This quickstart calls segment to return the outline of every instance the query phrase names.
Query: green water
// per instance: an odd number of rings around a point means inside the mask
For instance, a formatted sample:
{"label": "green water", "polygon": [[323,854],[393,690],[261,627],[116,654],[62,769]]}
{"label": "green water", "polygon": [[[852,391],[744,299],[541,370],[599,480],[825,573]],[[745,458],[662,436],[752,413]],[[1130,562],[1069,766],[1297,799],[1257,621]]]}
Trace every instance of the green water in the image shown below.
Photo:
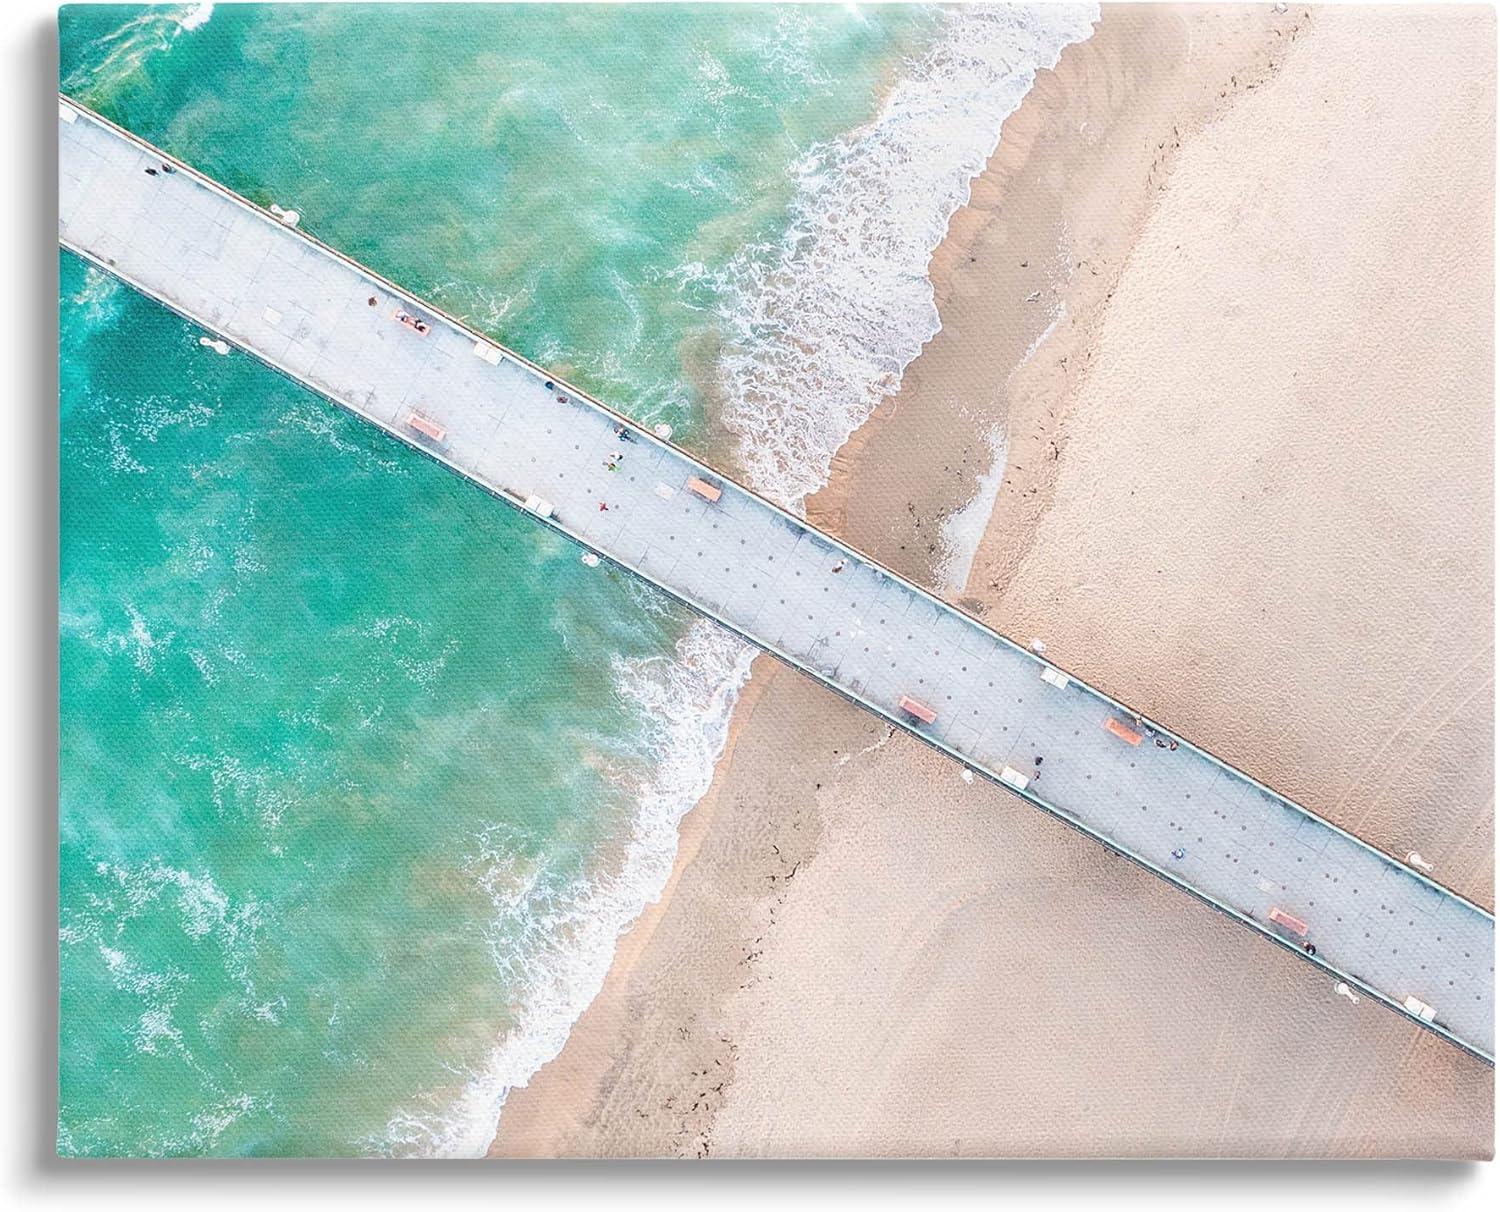
{"label": "green water", "polygon": [[711,356],[715,337],[710,290],[693,273],[779,237],[794,187],[788,166],[811,147],[869,119],[883,86],[939,26],[933,9],[716,6],[400,6],[219,6],[205,26],[187,33],[162,33],[161,18],[110,8],[66,8],[61,36],[64,90],[256,201],[296,207],[313,233],[417,292],[653,423],[702,424],[693,355]]}
{"label": "green water", "polygon": [[[64,298],[105,294],[108,321],[65,302],[61,577],[64,1124],[70,1148],[334,1152],[383,1127],[393,1110],[435,1078],[435,1062],[481,1057],[519,992],[497,978],[497,959],[525,969],[494,894],[545,899],[589,878],[596,855],[629,829],[632,742],[641,731],[600,653],[639,658],[668,652],[681,619],[641,611],[615,578],[584,569],[571,547],[247,360],[205,357],[185,324],[69,260],[63,266]],[[238,1109],[233,1130],[217,1138],[204,1124]]]}
{"label": "green water", "polygon": [[[64,256],[61,310],[61,1151],[79,1154],[329,1154],[482,1150],[502,1091],[552,1052],[600,977],[614,935],[666,875],[676,818],[703,790],[743,653],[619,576],[584,568],[562,541],[244,357],[209,354],[188,325]],[[902,60],[934,36],[939,17],[927,9],[222,7],[191,30],[178,10],[73,6],[61,13],[62,84],[80,99],[255,199],[298,207],[308,229],[650,421],[668,420],[691,439],[706,432],[701,371],[718,338],[706,280],[733,255],[775,243],[787,221],[794,160],[870,116]]]}

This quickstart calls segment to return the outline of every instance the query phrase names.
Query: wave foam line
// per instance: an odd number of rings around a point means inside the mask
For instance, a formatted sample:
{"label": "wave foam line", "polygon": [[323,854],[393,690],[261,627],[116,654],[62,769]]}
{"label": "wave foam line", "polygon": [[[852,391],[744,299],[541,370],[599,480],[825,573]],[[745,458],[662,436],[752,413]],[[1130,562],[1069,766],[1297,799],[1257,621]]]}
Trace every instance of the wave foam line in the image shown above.
{"label": "wave foam line", "polygon": [[941,327],[927,268],[954,212],[968,201],[970,186],[998,145],[1002,123],[1022,101],[1040,69],[1054,67],[1065,45],[1090,36],[1098,6],[975,6],[955,8],[937,44],[894,85],[874,120],[857,131],[814,148],[794,168],[796,187],[787,232],[775,247],[746,250],[723,274],[719,317],[726,341],[716,374],[721,421],[738,440],[742,465],[757,488],[788,508],[801,510],[803,497],[826,484],[835,453],[884,398],[897,390],[905,369]]}
{"label": "wave foam line", "polygon": [[150,8],[140,13],[111,32],[95,40],[89,51],[97,53],[97,61],[87,56],[62,83],[63,91],[82,94],[97,99],[138,73],[152,55],[170,51],[178,37],[208,25],[215,7],[211,2],[197,4]]}
{"label": "wave foam line", "polygon": [[382,1139],[367,1142],[372,1152],[439,1157],[481,1157],[491,1145],[508,1091],[526,1085],[537,1070],[560,1053],[576,1020],[597,996],[612,964],[618,940],[649,905],[659,900],[675,865],[680,821],[707,792],[728,737],[732,710],[757,650],[701,618],[691,623],[670,657],[614,662],[618,690],[641,721],[642,734],[630,742],[652,773],[635,789],[637,807],[619,870],[560,890],[548,887],[542,871],[518,869],[514,853],[499,836],[482,840],[477,873],[496,907],[492,952],[507,983],[526,989],[513,1025],[480,1068],[462,1075],[462,1089],[456,1100],[435,1114],[409,1109],[392,1118]]}
{"label": "wave foam line", "polygon": [[995,507],[1006,469],[1007,440],[1003,427],[997,425],[984,435],[990,451],[990,461],[987,471],[979,478],[975,495],[961,508],[948,516],[941,526],[944,554],[938,569],[939,584],[950,593],[962,594],[966,588],[983,536]]}
{"label": "wave foam line", "polygon": [[[721,317],[728,338],[719,369],[724,423],[739,437],[748,478],[758,489],[789,508],[826,482],[834,453],[888,393],[896,391],[905,368],[940,327],[926,266],[998,142],[1001,124],[1027,93],[1039,68],[1054,66],[1064,46],[1090,35],[1098,7],[955,9],[939,43],[893,88],[875,121],[851,135],[813,149],[796,167],[798,185],[789,228],[777,248],[747,251],[720,277]],[[503,974],[527,990],[516,1021],[480,1070],[465,1074],[461,1095],[439,1115],[401,1112],[374,1146],[381,1152],[453,1157],[482,1155],[490,1147],[508,1093],[560,1053],[576,1020],[597,996],[612,964],[618,939],[662,893],[675,863],[680,820],[708,791],[755,650],[707,621],[696,620],[678,643],[673,659],[615,663],[616,684],[648,724],[643,750],[655,760],[655,774],[639,792],[638,808],[620,872],[558,893],[543,890],[541,872],[516,872],[504,846],[484,849],[506,953],[496,957]],[[513,930],[524,919],[524,941],[517,947]]]}

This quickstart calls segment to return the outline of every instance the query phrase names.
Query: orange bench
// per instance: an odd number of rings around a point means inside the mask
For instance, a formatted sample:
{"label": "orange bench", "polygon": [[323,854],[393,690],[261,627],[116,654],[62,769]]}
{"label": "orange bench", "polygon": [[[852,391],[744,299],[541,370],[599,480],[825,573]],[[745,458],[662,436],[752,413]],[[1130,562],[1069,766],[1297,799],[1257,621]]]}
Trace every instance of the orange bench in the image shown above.
{"label": "orange bench", "polygon": [[908,696],[903,695],[899,701],[899,705],[902,710],[924,723],[929,724],[933,723],[937,717],[937,712],[925,704]]}
{"label": "orange bench", "polygon": [[435,442],[440,443],[446,438],[446,430],[432,421],[414,412],[406,418],[406,424],[412,429],[425,436]]}
{"label": "orange bench", "polygon": [[1309,927],[1307,923],[1281,910],[1277,907],[1272,907],[1269,915],[1271,921],[1284,927],[1301,937],[1305,937],[1309,931]]}
{"label": "orange bench", "polygon": [[691,492],[712,503],[718,501],[722,495],[720,489],[709,483],[697,477],[690,477],[687,483],[687,487]]}
{"label": "orange bench", "polygon": [[1114,735],[1133,746],[1138,746],[1143,739],[1143,735],[1131,728],[1115,717],[1108,717],[1104,722],[1104,727]]}

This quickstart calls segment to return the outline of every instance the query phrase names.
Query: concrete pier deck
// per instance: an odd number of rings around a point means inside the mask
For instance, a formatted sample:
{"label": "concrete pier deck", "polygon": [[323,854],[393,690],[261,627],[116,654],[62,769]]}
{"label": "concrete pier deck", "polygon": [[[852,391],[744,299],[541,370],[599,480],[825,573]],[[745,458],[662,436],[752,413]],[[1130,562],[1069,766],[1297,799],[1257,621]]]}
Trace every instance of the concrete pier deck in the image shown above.
{"label": "concrete pier deck", "polygon": [[[523,359],[65,98],[59,104],[61,244],[163,304],[426,454],[815,678],[1303,958],[1343,981],[1493,1064],[1493,916],[1019,647],[921,589],[633,425],[628,443],[616,434],[625,419]],[[1307,925],[1306,935],[1271,920],[1272,909]],[[905,696],[931,711],[931,723],[899,705]]]}

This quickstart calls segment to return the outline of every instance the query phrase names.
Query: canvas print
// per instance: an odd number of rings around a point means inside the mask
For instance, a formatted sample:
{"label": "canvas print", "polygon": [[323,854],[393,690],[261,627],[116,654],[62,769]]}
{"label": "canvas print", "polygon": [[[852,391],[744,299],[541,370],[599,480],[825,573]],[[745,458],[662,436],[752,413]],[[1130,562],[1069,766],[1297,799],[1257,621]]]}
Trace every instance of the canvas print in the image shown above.
{"label": "canvas print", "polygon": [[1260,4],[68,5],[59,12],[59,1153],[68,1157],[782,1158],[789,1157],[1490,1157],[1494,1090],[1493,557],[1494,9]]}

